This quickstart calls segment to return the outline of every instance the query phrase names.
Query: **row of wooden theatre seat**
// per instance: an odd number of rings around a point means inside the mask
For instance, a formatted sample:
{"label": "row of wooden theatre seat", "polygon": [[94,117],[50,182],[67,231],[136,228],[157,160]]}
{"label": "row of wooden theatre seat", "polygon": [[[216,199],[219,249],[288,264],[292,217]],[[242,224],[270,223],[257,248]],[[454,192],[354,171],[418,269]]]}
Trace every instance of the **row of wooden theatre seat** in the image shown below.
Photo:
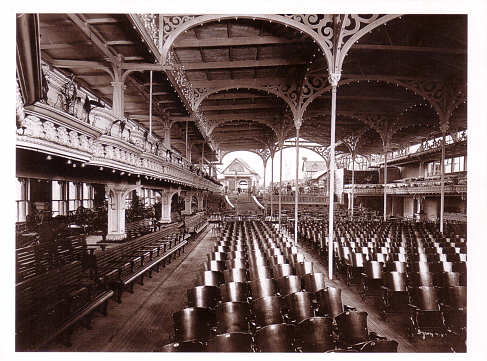
{"label": "row of wooden theatre seat", "polygon": [[[387,222],[377,229],[381,236],[376,240],[367,240],[367,247],[361,247],[360,242],[350,242],[338,236],[334,244],[334,262],[339,275],[345,278],[347,285],[359,283],[358,291],[364,302],[369,295],[379,297],[382,316],[385,318],[389,313],[401,312],[407,314],[409,326],[408,337],[422,336],[423,340],[427,336],[449,336],[451,351],[464,351],[466,335],[466,298],[467,290],[466,239],[461,235],[452,235],[445,237],[424,225],[408,222]],[[314,230],[303,224],[302,234],[306,235],[303,239],[323,253],[327,253],[327,239],[315,243]]]}
{"label": "row of wooden theatre seat", "polygon": [[71,332],[76,325],[83,324],[89,329],[93,312],[99,311],[107,315],[107,301],[115,295],[118,302],[122,301],[122,293],[127,287],[133,292],[133,284],[137,279],[142,284],[145,275],[152,277],[152,270],[159,272],[160,266],[164,266],[183,252],[192,235],[162,230],[110,248],[91,246],[84,246],[81,259],[47,271],[16,284],[16,351],[30,351],[40,349],[54,340],[58,340],[69,347]]}
{"label": "row of wooden theatre seat", "polygon": [[134,238],[139,237],[152,232],[155,230],[155,225],[154,227],[153,219],[145,218],[144,219],[133,221],[129,223],[127,223],[125,231],[126,231],[127,237],[129,240]]}
{"label": "row of wooden theatre seat", "polygon": [[46,243],[39,243],[16,249],[16,282],[20,282],[39,275],[48,271],[70,263],[74,261],[83,261],[83,258],[86,254],[86,239],[84,235],[76,235],[74,236],[61,236],[52,242]]}
{"label": "row of wooden theatre seat", "polygon": [[361,312],[342,304],[340,289],[326,286],[324,274],[313,272],[313,262],[307,262],[294,246],[280,238],[267,223],[253,222],[230,222],[225,225],[223,237],[215,243],[212,253],[208,254],[200,285],[187,290],[187,307],[173,314],[174,330],[174,342],[163,347],[161,351],[174,352],[200,351],[223,352],[396,352],[398,343],[368,332],[366,312]]}
{"label": "row of wooden theatre seat", "polygon": [[173,232],[168,234],[163,231],[158,231],[141,237],[129,242],[110,248],[103,250],[97,250],[88,256],[88,263],[90,270],[91,277],[99,283],[112,290],[116,293],[116,299],[119,304],[122,300],[122,294],[128,285],[130,292],[133,292],[134,281],[138,280],[143,285],[145,275],[152,277],[152,270],[159,272],[161,264],[163,267],[173,258],[178,256],[182,253],[190,235],[177,232]]}

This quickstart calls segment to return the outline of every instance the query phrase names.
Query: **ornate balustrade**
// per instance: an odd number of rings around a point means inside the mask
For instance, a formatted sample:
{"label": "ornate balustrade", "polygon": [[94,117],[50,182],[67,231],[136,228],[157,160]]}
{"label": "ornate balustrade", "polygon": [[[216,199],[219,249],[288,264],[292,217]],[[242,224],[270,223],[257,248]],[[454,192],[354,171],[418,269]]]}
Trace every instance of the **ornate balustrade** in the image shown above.
{"label": "ornate balustrade", "polygon": [[[436,138],[427,139],[420,143],[416,150],[412,151],[411,147],[404,147],[393,151],[388,153],[388,161],[392,161],[406,159],[409,157],[415,157],[423,155],[428,153],[432,153],[441,151],[441,138],[436,137]],[[445,144],[446,148],[456,144],[467,143],[467,131],[463,129],[463,131],[451,134],[448,135],[445,139]],[[384,154],[375,155],[371,161],[375,166],[384,162]]]}
{"label": "ornate balustrade", "polygon": [[[328,197],[323,195],[305,194],[298,194],[298,202],[301,204],[328,204]],[[295,196],[286,194],[281,196],[281,203],[295,203]],[[266,204],[270,202],[271,198],[271,194],[265,194],[263,199]],[[274,204],[278,204],[279,199],[279,195],[272,195],[272,199]]]}
{"label": "ornate balustrade", "polygon": [[[440,194],[441,190],[441,183],[438,181],[431,182],[411,183],[410,184],[404,183],[392,183],[387,185],[387,193],[390,194],[400,195],[419,194]],[[380,184],[363,184],[359,185],[355,185],[354,194],[359,195],[379,196],[383,194],[384,185]],[[445,193],[450,194],[463,194],[467,192],[467,184],[445,184]],[[345,185],[343,192],[351,194],[352,190],[352,185]]]}
{"label": "ornate balustrade", "polygon": [[467,222],[467,215],[462,213],[457,213],[445,212],[444,215],[444,219],[448,221],[462,222],[465,223]]}
{"label": "ornate balustrade", "polygon": [[[204,173],[191,171],[192,165],[178,154],[165,148],[157,138],[150,135],[135,123],[127,119],[121,120],[114,117],[108,107],[94,109],[86,116],[83,105],[68,105],[57,96],[61,94],[60,75],[52,71],[49,77],[51,85],[45,100],[24,108],[21,102],[21,98],[17,96],[17,147],[27,149],[46,152],[52,154],[71,158],[87,165],[115,168],[121,171],[142,176],[159,178],[193,187],[217,192],[221,190],[221,186],[204,176]],[[78,93],[77,98],[82,99],[88,97],[87,93]],[[80,106],[82,111],[76,111]]]}

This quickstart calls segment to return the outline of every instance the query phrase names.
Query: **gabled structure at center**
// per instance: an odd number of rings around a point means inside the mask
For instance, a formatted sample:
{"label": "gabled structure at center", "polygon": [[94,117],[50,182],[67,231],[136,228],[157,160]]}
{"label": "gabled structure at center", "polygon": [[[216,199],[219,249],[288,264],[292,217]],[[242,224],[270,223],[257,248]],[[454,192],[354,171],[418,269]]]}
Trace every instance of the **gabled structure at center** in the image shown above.
{"label": "gabled structure at center", "polygon": [[255,187],[259,185],[260,177],[256,171],[252,168],[243,160],[239,158],[236,158],[223,170],[222,175],[223,177],[221,182],[224,186],[227,191],[237,191],[239,187],[242,192],[250,188]]}

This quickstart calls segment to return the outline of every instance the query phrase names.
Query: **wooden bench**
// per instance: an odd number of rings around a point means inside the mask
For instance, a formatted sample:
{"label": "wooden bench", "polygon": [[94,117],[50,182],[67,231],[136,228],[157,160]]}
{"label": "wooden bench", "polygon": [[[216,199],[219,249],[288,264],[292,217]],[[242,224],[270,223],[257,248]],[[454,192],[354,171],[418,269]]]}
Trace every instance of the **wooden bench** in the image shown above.
{"label": "wooden bench", "polygon": [[86,243],[86,239],[84,235],[78,235],[74,236],[66,236],[61,238],[50,244],[38,244],[16,249],[16,281],[19,282],[35,276],[76,260],[85,261],[87,248]]}
{"label": "wooden bench", "polygon": [[21,282],[16,285],[16,347],[17,351],[36,350],[59,337],[66,346],[70,344],[70,335],[74,326],[80,322],[84,323],[86,327],[90,327],[90,316],[94,310],[100,309],[106,315],[108,299],[113,296],[113,291],[97,287],[83,272],[81,262],[76,261],[69,264]]}
{"label": "wooden bench", "polygon": [[101,283],[112,289],[116,292],[116,299],[120,304],[123,291],[126,286],[130,286],[129,290],[133,293],[133,282],[138,279],[143,285],[143,279],[146,272],[151,278],[153,268],[159,273],[160,265],[164,265],[171,260],[172,256],[179,255],[184,249],[184,245],[188,242],[183,240],[181,236],[175,233],[168,234],[163,231],[155,232],[119,246],[94,253],[94,277]]}
{"label": "wooden bench", "polygon": [[131,239],[142,236],[149,233],[153,231],[153,227],[150,219],[141,219],[143,220],[139,220],[131,222],[126,225],[126,231],[128,240],[129,239]]}

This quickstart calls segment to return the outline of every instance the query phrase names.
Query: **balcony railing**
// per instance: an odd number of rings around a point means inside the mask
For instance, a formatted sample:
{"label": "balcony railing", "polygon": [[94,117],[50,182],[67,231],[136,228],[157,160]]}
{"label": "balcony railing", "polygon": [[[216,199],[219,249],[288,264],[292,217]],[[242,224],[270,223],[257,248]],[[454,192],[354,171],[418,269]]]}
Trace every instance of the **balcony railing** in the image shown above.
{"label": "balcony railing", "polygon": [[[49,77],[51,86],[46,100],[25,108],[19,103],[18,108],[17,148],[30,149],[71,158],[82,162],[86,165],[115,168],[121,171],[148,177],[160,178],[189,186],[212,191],[221,191],[221,186],[213,179],[176,153],[164,147],[159,139],[148,134],[136,124],[128,119],[121,121],[113,116],[110,110],[106,108],[94,109],[88,117],[82,112],[76,111],[76,106],[66,108],[63,102],[59,102],[60,88],[54,84],[60,83],[61,75],[52,72]],[[87,93],[80,94],[76,97],[83,99],[87,98]],[[17,98],[18,103],[22,100]]]}
{"label": "balcony railing", "polygon": [[[319,194],[298,194],[298,202],[301,204],[328,204],[328,198],[322,194],[318,195]],[[281,203],[295,203],[295,196],[287,194],[285,195],[281,195]],[[264,197],[264,203],[269,204],[271,199],[271,195],[267,193]],[[277,204],[279,200],[279,195],[272,195],[273,204]]]}
{"label": "balcony railing", "polygon": [[[390,194],[402,195],[415,194],[440,194],[441,190],[441,183],[438,181],[431,182],[411,183],[410,184],[404,183],[393,183],[387,184],[387,193]],[[382,184],[361,184],[359,185],[355,185],[354,194],[361,195],[382,195],[384,187]],[[463,194],[467,192],[467,184],[445,184],[445,193],[452,194]],[[352,191],[352,185],[345,185],[343,192],[350,194]]]}
{"label": "balcony railing", "polygon": [[[440,137],[437,137],[425,140],[415,146],[409,146],[398,149],[388,153],[388,161],[391,161],[406,158],[410,156],[419,156],[431,152],[436,152],[441,150],[442,141]],[[466,144],[467,140],[467,132],[468,131],[464,130],[459,132],[447,135],[445,139],[445,143],[446,147],[456,144],[462,143]],[[384,154],[374,155],[374,157],[371,162],[377,165],[384,162]]]}

